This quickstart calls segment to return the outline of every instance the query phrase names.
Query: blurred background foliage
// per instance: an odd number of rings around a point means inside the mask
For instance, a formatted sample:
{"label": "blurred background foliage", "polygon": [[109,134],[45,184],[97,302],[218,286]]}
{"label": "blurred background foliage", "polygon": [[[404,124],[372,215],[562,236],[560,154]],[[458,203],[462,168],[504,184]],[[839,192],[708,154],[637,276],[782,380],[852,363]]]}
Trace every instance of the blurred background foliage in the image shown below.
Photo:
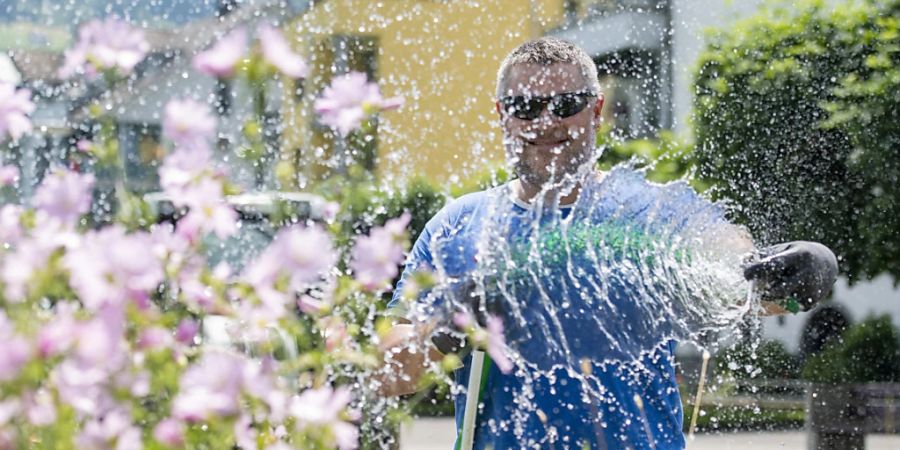
{"label": "blurred background foliage", "polygon": [[762,244],[797,239],[820,240],[838,253],[842,271],[852,281],[888,272],[896,281],[900,275],[900,209],[898,203],[900,168],[900,129],[897,125],[900,108],[900,0],[854,2],[832,10],[821,1],[805,2],[788,9],[772,9],[711,36],[708,47],[700,57],[695,89],[695,153],[699,176],[712,185],[714,197],[731,199],[736,205],[734,220],[746,224]]}
{"label": "blurred background foliage", "polygon": [[862,322],[851,326],[836,340],[819,353],[810,357],[806,362],[802,371],[803,378],[817,383],[831,383],[900,382],[900,334],[892,324],[888,315],[867,318]]}

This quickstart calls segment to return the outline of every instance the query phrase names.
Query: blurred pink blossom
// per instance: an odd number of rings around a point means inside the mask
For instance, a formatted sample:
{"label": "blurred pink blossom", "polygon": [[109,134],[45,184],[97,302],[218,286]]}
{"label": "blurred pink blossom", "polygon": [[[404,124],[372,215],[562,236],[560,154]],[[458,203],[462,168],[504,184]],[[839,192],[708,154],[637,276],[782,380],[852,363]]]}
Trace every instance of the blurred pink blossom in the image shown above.
{"label": "blurred pink blossom", "polygon": [[18,242],[12,253],[8,253],[0,261],[0,277],[5,285],[4,293],[7,302],[22,302],[28,293],[30,282],[35,272],[44,269],[49,256],[56,249],[45,241],[38,239],[23,239]]}
{"label": "blurred pink blossom", "polygon": [[189,422],[194,422],[206,420],[216,417],[234,416],[238,411],[238,402],[243,384],[244,359],[240,356],[223,350],[214,349],[206,351],[198,361],[184,372],[180,380],[178,394],[173,401],[172,412],[173,417]]}
{"label": "blurred pink blossom", "polygon": [[238,216],[236,211],[227,203],[224,197],[224,189],[221,181],[213,178],[203,177],[196,182],[188,185],[183,190],[180,198],[174,201],[176,205],[188,207],[188,213],[177,222],[176,231],[193,243],[207,232],[212,232],[222,240],[236,232]]}
{"label": "blurred pink blossom", "polygon": [[513,365],[507,354],[507,352],[502,321],[499,317],[493,315],[489,315],[486,320],[487,340],[487,351],[493,361],[503,373],[508,373],[512,370]]}
{"label": "blurred pink blossom", "polygon": [[45,389],[41,389],[31,392],[26,392],[23,396],[25,403],[25,411],[27,419],[32,425],[39,426],[44,426],[52,424],[56,419],[57,415],[53,397],[51,393]]}
{"label": "blurred pink blossom", "polygon": [[192,344],[199,330],[199,323],[190,318],[182,319],[177,326],[175,333],[175,339],[182,344]]}
{"label": "blurred pink blossom", "polygon": [[162,263],[153,251],[154,242],[151,236],[145,232],[127,233],[119,224],[85,234],[80,246],[69,249],[62,262],[70,273],[70,283],[86,308],[94,310],[107,303],[121,303],[127,300],[141,301],[150,291],[155,291],[164,278]]}
{"label": "blurred pink blossom", "polygon": [[330,235],[318,226],[293,226],[280,230],[273,241],[254,262],[249,265],[245,273],[245,279],[256,288],[271,287],[278,276],[284,274],[291,278],[291,289],[298,290],[321,279],[337,263],[337,256]]}
{"label": "blurred pink blossom", "polygon": [[181,447],[185,441],[185,429],[184,425],[181,421],[171,418],[166,418],[158,423],[154,428],[153,433],[153,437],[159,442],[168,446],[175,447]]}
{"label": "blurred pink blossom", "polygon": [[0,165],[0,187],[8,186],[12,186],[18,181],[19,177],[19,171],[17,167],[10,165]]}
{"label": "blurred pink blossom", "polygon": [[56,169],[47,175],[36,191],[32,199],[33,204],[38,211],[66,226],[74,226],[82,215],[90,209],[92,198],[92,191],[95,180],[93,174],[83,174],[63,169]]}
{"label": "blurred pink blossom", "polygon": [[94,148],[94,144],[91,140],[85,139],[79,139],[76,144],[76,149],[81,152],[86,153],[91,152]]}
{"label": "blurred pink blossom", "polygon": [[90,77],[94,77],[100,72],[107,70],[114,70],[123,75],[129,75],[136,65],[144,58],[150,47],[144,35],[143,31],[116,17],[108,17],[104,20],[96,19],[92,20],[81,26],[79,30],[79,39],[75,46],[65,52],[65,62],[59,73],[62,78],[68,78],[76,74],[85,74]]}
{"label": "blurred pink blossom", "polygon": [[157,326],[153,326],[145,329],[140,333],[136,343],[139,349],[144,350],[157,350],[164,349],[170,346],[172,342],[172,336],[169,330],[165,328]]}
{"label": "blurred pink blossom", "polygon": [[33,351],[30,342],[16,332],[13,325],[8,318],[4,311],[0,310],[0,340],[3,344],[0,347],[0,381],[8,381],[17,377],[22,367],[31,359]]}
{"label": "blurred pink blossom", "polygon": [[27,116],[35,111],[35,105],[31,100],[31,91],[27,89],[17,89],[12,83],[6,82],[0,82],[0,142],[8,135],[16,142],[24,134],[32,130],[32,124],[30,120]]}
{"label": "blurred pink blossom", "polygon": [[347,331],[347,324],[338,316],[331,316],[322,320],[320,324],[325,342],[325,348],[326,352],[332,352],[348,345],[350,337]]}
{"label": "blurred pink blossom", "polygon": [[53,309],[54,315],[52,319],[39,330],[37,340],[37,349],[40,356],[44,358],[55,356],[68,350],[75,342],[78,325],[74,315],[77,307],[73,302],[58,302]]}
{"label": "blurred pink blossom", "polygon": [[306,314],[317,314],[327,309],[328,305],[325,301],[317,299],[303,293],[297,301],[297,305],[300,311]]}
{"label": "blurred pink blossom", "polygon": [[5,244],[15,244],[23,235],[23,231],[20,220],[21,215],[23,211],[22,207],[12,204],[7,204],[0,207],[0,245]]}
{"label": "blurred pink blossom", "polygon": [[196,55],[193,59],[193,67],[200,72],[207,75],[220,78],[227,78],[233,76],[237,65],[245,55],[247,51],[247,33],[243,26],[232,31],[222,38],[212,46],[206,50]]}
{"label": "blurred pink blossom", "polygon": [[500,370],[504,373],[508,373],[513,369],[513,364],[507,354],[507,347],[505,341],[503,324],[501,318],[489,314],[486,320],[485,328],[481,328],[476,322],[470,312],[458,312],[453,316],[453,321],[456,326],[465,329],[474,328],[474,340],[478,343],[486,346],[486,351]]}
{"label": "blurred pink blossom", "polygon": [[85,423],[80,434],[76,437],[77,448],[87,450],[139,450],[143,448],[140,429],[133,424],[128,414],[123,409],[117,409],[107,413],[103,416],[92,419]]}
{"label": "blurred pink blossom", "polygon": [[165,136],[179,146],[191,149],[205,148],[209,146],[209,141],[214,135],[216,131],[216,121],[207,105],[190,99],[179,100],[175,99],[168,102],[164,108],[163,131]]}
{"label": "blurred pink blossom", "polygon": [[119,370],[127,364],[129,356],[125,333],[126,329],[124,309],[123,305],[103,305],[90,320],[80,323],[76,335],[77,336],[73,353],[77,361],[93,369],[98,369],[108,373]]}
{"label": "blurred pink blossom", "polygon": [[264,58],[286,76],[297,79],[306,77],[309,73],[309,69],[306,63],[301,56],[293,52],[283,34],[276,28],[270,25],[264,25],[259,31],[259,37],[261,49]]}
{"label": "blurred pink blossom", "polygon": [[325,88],[321,97],[316,100],[314,106],[315,112],[320,115],[320,119],[322,123],[338,131],[342,136],[346,136],[352,131],[358,129],[362,126],[362,122],[372,115],[383,111],[398,108],[404,101],[399,97],[384,99],[377,84],[368,82],[366,74],[359,72],[351,72],[351,73],[335,78],[330,86]]}
{"label": "blurred pink blossom", "polygon": [[315,389],[308,389],[298,396],[293,398],[290,407],[290,414],[297,419],[297,423],[300,428],[311,425],[318,426],[330,426],[333,432],[338,446],[341,450],[355,449],[358,445],[358,430],[353,424],[343,421],[340,415],[346,408],[352,399],[350,390],[344,386],[333,390],[329,385]]}
{"label": "blurred pink blossom", "polygon": [[398,274],[398,268],[404,258],[404,244],[403,235],[411,217],[409,213],[405,213],[399,218],[389,220],[384,226],[373,229],[368,236],[362,236],[358,238],[351,252],[352,259],[351,264],[355,279],[367,290],[390,289],[391,282]]}

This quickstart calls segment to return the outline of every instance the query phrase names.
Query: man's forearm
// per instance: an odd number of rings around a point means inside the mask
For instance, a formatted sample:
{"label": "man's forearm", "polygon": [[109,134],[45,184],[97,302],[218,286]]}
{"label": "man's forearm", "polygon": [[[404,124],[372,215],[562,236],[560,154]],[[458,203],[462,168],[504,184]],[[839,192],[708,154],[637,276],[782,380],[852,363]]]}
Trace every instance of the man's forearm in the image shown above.
{"label": "man's forearm", "polygon": [[379,372],[378,377],[380,394],[386,396],[396,396],[414,393],[419,389],[421,378],[431,365],[442,360],[443,355],[434,348],[428,341],[429,329],[417,329],[413,324],[398,324],[393,327],[387,335],[383,338],[381,347],[384,353],[384,365]]}

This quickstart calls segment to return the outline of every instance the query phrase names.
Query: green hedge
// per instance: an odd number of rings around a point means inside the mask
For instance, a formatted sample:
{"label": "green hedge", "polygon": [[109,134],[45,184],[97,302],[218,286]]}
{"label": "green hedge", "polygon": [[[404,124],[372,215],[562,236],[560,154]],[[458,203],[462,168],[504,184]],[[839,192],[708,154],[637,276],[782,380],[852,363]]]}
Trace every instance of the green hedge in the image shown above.
{"label": "green hedge", "polygon": [[803,368],[803,377],[811,381],[825,383],[900,382],[900,334],[893,326],[889,316],[883,315],[878,317],[871,317],[848,328],[841,337],[818,354],[809,358]]}
{"label": "green hedge", "polygon": [[807,1],[783,10],[769,10],[714,34],[702,56],[696,81],[695,114],[696,155],[700,175],[714,186],[716,195],[735,201],[735,219],[746,224],[763,243],[797,239],[821,240],[840,255],[842,271],[853,279],[887,272],[897,279],[900,274],[900,196],[900,126],[900,1],[896,0],[846,2],[833,9],[821,1]]}

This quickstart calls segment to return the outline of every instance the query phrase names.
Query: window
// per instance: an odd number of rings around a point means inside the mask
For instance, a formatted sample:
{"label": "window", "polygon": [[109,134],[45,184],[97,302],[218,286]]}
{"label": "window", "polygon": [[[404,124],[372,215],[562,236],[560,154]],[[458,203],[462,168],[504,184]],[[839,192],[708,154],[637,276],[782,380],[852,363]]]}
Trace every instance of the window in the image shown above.
{"label": "window", "polygon": [[660,58],[658,52],[647,51],[626,50],[603,56],[596,59],[601,86],[605,96],[604,121],[613,125],[613,132],[625,138],[639,138],[655,136],[663,124],[663,114],[662,99],[667,81],[660,71]]}
{"label": "window", "polygon": [[120,151],[124,161],[126,183],[129,190],[145,193],[159,189],[159,182],[157,174],[157,169],[165,155],[165,150],[161,144],[161,130],[159,125],[153,125],[134,123],[121,123],[119,127]]}

